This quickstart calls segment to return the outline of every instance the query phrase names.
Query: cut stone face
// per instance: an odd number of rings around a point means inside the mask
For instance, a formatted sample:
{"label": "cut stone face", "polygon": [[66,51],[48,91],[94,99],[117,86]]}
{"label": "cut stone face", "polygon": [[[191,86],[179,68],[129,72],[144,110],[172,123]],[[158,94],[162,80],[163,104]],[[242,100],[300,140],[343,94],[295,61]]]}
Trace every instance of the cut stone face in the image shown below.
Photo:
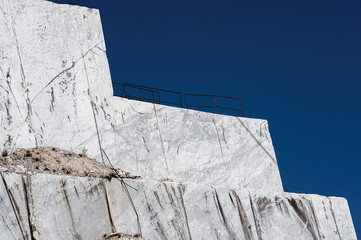
{"label": "cut stone face", "polygon": [[[89,157],[142,177],[146,180],[111,180],[40,174],[32,175],[2,174],[0,181],[0,239],[93,239],[105,232],[120,232],[132,235],[140,234],[146,239],[320,239],[357,239],[346,199],[299,194],[284,193],[273,146],[266,120],[227,116],[137,101],[114,96],[107,58],[99,11],[77,6],[61,5],[42,0],[0,0],[0,148],[12,151],[17,148],[49,146],[80,153],[85,149]],[[170,178],[173,182],[163,182]]]}
{"label": "cut stone face", "polygon": [[[108,180],[41,174],[30,176],[23,176],[15,174],[5,174],[4,179],[18,209],[17,213],[23,234],[27,236],[31,235],[36,239],[95,239],[100,233],[115,231],[131,235],[140,234],[146,239],[268,239],[290,240],[303,239],[332,239],[357,239],[353,227],[351,216],[348,210],[347,201],[341,198],[331,198],[315,195],[284,193],[273,193],[262,190],[252,190],[248,189],[232,190],[222,187],[214,187],[190,183],[185,184],[145,180],[125,180],[124,184],[116,179]],[[0,207],[3,220],[0,224],[1,234],[8,240],[13,233],[21,240],[21,232],[8,198],[4,198]],[[1,181],[0,188],[0,196],[8,196]]]}
{"label": "cut stone face", "polygon": [[263,120],[220,115],[136,101],[113,96],[113,92],[100,17],[98,10],[68,5],[61,5],[39,0],[26,0],[12,1],[0,0],[1,8],[0,29],[2,33],[0,39],[1,56],[0,61],[0,110],[1,128],[0,143],[2,147],[10,150],[40,146],[53,146],[61,149],[78,152],[85,148],[89,156],[99,161],[108,162],[101,149],[105,151],[114,166],[149,179],[171,178],[187,182],[194,182],[238,188],[243,187],[258,189],[263,188],[282,191],[281,181],[267,121]]}

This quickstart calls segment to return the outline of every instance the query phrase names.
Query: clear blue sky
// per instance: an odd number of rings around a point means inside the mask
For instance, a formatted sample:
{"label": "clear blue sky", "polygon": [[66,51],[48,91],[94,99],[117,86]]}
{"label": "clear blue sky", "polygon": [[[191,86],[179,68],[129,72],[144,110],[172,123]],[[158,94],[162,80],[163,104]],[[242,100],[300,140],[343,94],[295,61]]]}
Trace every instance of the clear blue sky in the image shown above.
{"label": "clear blue sky", "polygon": [[214,1],[210,0],[174,1],[114,1],[80,0],[81,5],[100,9],[107,48],[107,52],[113,81],[125,82],[190,93],[216,94],[243,98],[246,117],[268,119],[283,183],[290,192],[312,193],[330,196],[341,196],[347,198],[357,233],[361,235],[361,207],[360,203],[361,162],[361,2],[357,0],[294,0]]}

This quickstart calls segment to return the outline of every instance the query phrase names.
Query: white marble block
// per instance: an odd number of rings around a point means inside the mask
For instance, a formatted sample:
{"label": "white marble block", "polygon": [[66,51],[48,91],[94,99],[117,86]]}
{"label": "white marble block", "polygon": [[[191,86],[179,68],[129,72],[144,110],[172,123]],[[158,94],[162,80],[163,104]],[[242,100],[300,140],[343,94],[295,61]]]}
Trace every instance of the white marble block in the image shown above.
{"label": "white marble block", "polygon": [[[357,240],[346,200],[342,198],[286,193],[275,193],[262,190],[252,190],[248,189],[232,190],[222,187],[214,187],[191,183],[187,184],[145,180],[125,180],[125,184],[114,178],[110,180],[40,174],[29,176],[23,176],[15,174],[4,174],[4,178],[16,208],[12,208],[4,187],[0,183],[0,197],[4,197],[0,206],[1,217],[0,226],[2,239],[12,239],[11,234],[17,239],[23,239],[21,235],[38,239],[94,239],[102,233],[112,231],[126,233],[131,235],[140,234],[146,239],[205,239],[274,240],[324,240]],[[15,214],[20,220],[18,224]]]}
{"label": "white marble block", "polygon": [[56,4],[45,0],[0,0],[0,150],[6,149],[11,153],[14,149],[50,146],[79,153],[86,149],[88,156],[106,164],[111,164],[134,175],[140,175],[144,179],[120,181],[40,174],[29,175],[3,174],[0,180],[0,239],[94,239],[102,233],[115,231],[130,234],[141,234],[146,239],[260,239],[269,240],[318,239],[356,240],[356,236],[347,202],[344,198],[284,193],[267,121],[263,120],[222,115],[137,101],[114,96],[107,58],[99,11],[78,6]]}
{"label": "white marble block", "polygon": [[171,178],[180,181],[192,182],[233,187],[265,188],[277,191],[283,191],[276,159],[266,120],[262,120],[220,115],[136,101],[113,96],[113,92],[99,12],[98,10],[76,6],[56,4],[41,0],[0,0],[0,32],[0,115],[1,122],[0,146],[9,150],[40,146],[52,146],[71,151],[80,152],[85,149],[91,158],[108,163],[101,149],[106,152],[114,166],[149,179]]}

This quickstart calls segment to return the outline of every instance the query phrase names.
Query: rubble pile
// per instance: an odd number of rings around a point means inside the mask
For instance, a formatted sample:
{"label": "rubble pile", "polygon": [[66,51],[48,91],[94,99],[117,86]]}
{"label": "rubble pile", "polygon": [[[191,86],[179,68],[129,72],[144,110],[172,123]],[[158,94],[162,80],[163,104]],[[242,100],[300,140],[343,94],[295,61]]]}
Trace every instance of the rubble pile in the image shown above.
{"label": "rubble pile", "polygon": [[[87,157],[85,148],[80,154],[63,150],[53,147],[39,147],[41,148],[18,149],[11,153],[3,150],[0,159],[0,171],[21,174],[29,174],[44,173],[58,175],[69,175],[83,177],[91,177],[110,178],[117,175],[118,171],[112,169],[112,168],[97,162],[94,160]],[[123,174],[125,178],[127,174]]]}

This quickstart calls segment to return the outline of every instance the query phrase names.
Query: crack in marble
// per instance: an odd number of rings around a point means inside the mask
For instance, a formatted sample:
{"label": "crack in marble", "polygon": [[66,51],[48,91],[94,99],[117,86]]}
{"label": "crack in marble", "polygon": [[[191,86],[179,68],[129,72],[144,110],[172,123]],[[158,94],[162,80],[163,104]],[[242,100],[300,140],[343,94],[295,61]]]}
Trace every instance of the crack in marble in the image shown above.
{"label": "crack in marble", "polygon": [[166,158],[166,153],[163,140],[161,133],[160,128],[158,117],[156,109],[155,104],[153,104],[153,107],[156,119],[157,125],[158,130],[161,143],[162,150],[165,161],[166,166],[168,175],[170,174],[169,169],[167,157]]}
{"label": "crack in marble", "polygon": [[84,54],[82,43],[80,40],[78,25],[81,26],[78,21],[78,18],[74,17],[75,22],[74,27],[77,38],[78,44],[79,44],[82,57],[78,60],[83,60],[83,63],[85,75],[87,81],[88,89],[88,93],[92,111],[93,113],[94,122],[97,134],[98,142],[99,146],[100,156],[102,160],[103,165],[105,162],[103,154],[103,149],[99,131],[97,118],[96,118],[94,106],[96,106],[93,100],[89,79],[88,72],[85,60],[85,56],[91,51],[104,41],[105,40],[102,40],[93,47],[91,48]]}
{"label": "crack in marble", "polygon": [[15,240],[17,240],[17,239],[11,230],[7,221],[4,216],[0,213],[0,215],[3,220],[3,223],[4,221],[9,231]]}
{"label": "crack in marble", "polygon": [[[31,197],[28,192],[26,183],[24,178],[26,177],[22,176],[21,178],[23,189],[24,199],[26,208],[27,218],[27,222],[29,227],[30,233],[29,231],[30,236],[30,240],[33,240],[34,238],[32,230],[31,215],[29,201],[28,197]],[[27,238],[28,240],[28,236],[26,236]]]}
{"label": "crack in marble", "polygon": [[9,91],[5,89],[1,84],[0,86],[8,95],[9,93]]}
{"label": "crack in marble", "polygon": [[55,88],[51,87],[51,91],[49,92],[51,95],[50,107],[49,108],[50,112],[53,112],[54,110],[55,97],[54,93],[54,89]]}
{"label": "crack in marble", "polygon": [[[227,168],[226,162],[224,158],[224,155],[221,143],[221,141],[217,127],[216,122],[215,124],[215,120],[213,117],[213,124],[215,127],[217,135],[219,146],[222,157],[223,163],[225,169],[225,173],[226,175],[224,176],[229,176],[229,172]],[[229,178],[226,179],[227,184],[228,184]]]}
{"label": "crack in marble", "polygon": [[91,90],[88,73],[86,64],[85,60],[85,56],[94,48],[98,45],[102,43],[104,40],[101,41],[92,48],[87,51],[84,56],[82,46],[79,39],[79,35],[77,25],[78,23],[76,17],[75,19],[77,24],[75,24],[76,31],[77,35],[77,37],[80,47],[82,55],[83,64],[87,82],[88,86],[88,93],[94,119],[94,121],[97,133],[97,136],[102,163],[104,164],[105,162],[103,154],[103,150],[101,141],[99,129],[94,107],[96,107],[92,97]]}
{"label": "crack in marble", "polygon": [[71,222],[72,229],[71,230],[71,234],[75,233],[75,236],[79,236],[75,228],[75,220],[74,222],[72,207],[71,209],[70,203],[67,192],[65,188],[66,184],[64,180],[62,179],[61,178],[60,185],[61,192],[62,194],[66,204],[66,208],[68,209],[69,215]]}
{"label": "crack in marble", "polygon": [[146,141],[143,135],[142,137],[144,144],[144,146],[146,149],[148,153],[150,153],[149,148],[147,146]]}
{"label": "crack in marble", "polygon": [[6,109],[6,113],[7,115],[6,120],[8,121],[8,125],[10,126],[12,122],[12,116],[10,115],[9,104],[9,100],[8,102],[4,104]]}
{"label": "crack in marble", "polygon": [[128,183],[127,185],[124,180],[120,178],[116,178],[121,184],[123,190],[126,194],[130,203],[131,203],[133,210],[136,216],[137,220],[138,233],[142,236],[142,232],[140,220],[138,212],[135,206],[130,193],[127,187]]}
{"label": "crack in marble", "polygon": [[260,222],[258,218],[256,213],[256,209],[254,208],[252,199],[250,193],[248,193],[249,197],[250,204],[252,212],[253,218],[255,225],[258,238],[258,240],[263,240],[261,226],[260,227]]}
{"label": "crack in marble", "polygon": [[[317,219],[315,215],[314,210],[312,203],[312,202],[307,199],[303,198],[304,202],[302,200],[298,200],[293,198],[291,199],[287,199],[287,200],[289,204],[292,208],[295,214],[298,218],[300,222],[304,224],[305,228],[306,229],[307,229],[314,239],[322,239],[320,235],[318,223]],[[302,203],[307,203],[311,210],[311,216],[307,214],[307,209],[305,205]],[[317,232],[316,233],[314,228],[316,228]],[[316,226],[312,225],[314,223]]]}
{"label": "crack in marble", "polygon": [[226,133],[225,135],[226,130],[221,124],[222,134],[223,138],[226,145],[227,149],[229,149],[228,143],[226,139]]}
{"label": "crack in marble", "polygon": [[15,198],[14,197],[10,189],[9,188],[8,192],[11,200],[14,206],[14,212],[16,216],[17,219],[20,219],[18,220],[19,222],[19,229],[21,232],[24,240],[26,239],[25,236],[22,224],[21,224],[23,220],[21,215],[20,210]]}
{"label": "crack in marble", "polygon": [[32,98],[31,103],[38,97],[40,93],[41,93],[51,84],[60,76],[71,69],[75,67],[76,62],[74,62],[73,61],[72,66],[71,66],[63,70],[50,80],[36,95]]}
{"label": "crack in marble", "polygon": [[213,198],[218,211],[219,217],[223,224],[229,236],[232,240],[236,240],[237,239],[236,236],[231,227],[229,224],[228,219],[227,219],[222,206],[221,202],[220,202],[218,194],[216,189],[214,189],[213,194]]}
{"label": "crack in marble", "polygon": [[180,196],[180,198],[182,206],[183,209],[186,222],[187,229],[188,233],[189,239],[192,240],[192,236],[191,234],[189,222],[187,214],[187,212],[184,201],[183,197],[183,193],[185,189],[185,188],[181,183],[178,188]]}
{"label": "crack in marble", "polygon": [[[236,200],[238,212],[242,227],[243,233],[245,237],[246,240],[250,240],[254,239],[253,236],[251,229],[251,225],[247,217],[246,212],[244,208],[240,199],[235,190],[232,190],[232,192]],[[233,201],[231,197],[232,203]]]}
{"label": "crack in marble", "polygon": [[0,5],[0,9],[5,17],[6,13]]}
{"label": "crack in marble", "polygon": [[106,51],[101,48],[98,46],[95,47],[97,48],[106,54]]}
{"label": "crack in marble", "polygon": [[143,113],[136,110],[134,108],[131,104],[130,107],[134,112],[135,112],[142,115],[143,114],[149,115],[150,114],[154,111],[152,110],[148,112]]}
{"label": "crack in marble", "polygon": [[[7,75],[6,73],[6,77],[3,70],[0,65],[0,70],[2,73],[4,77],[5,80],[6,78],[6,82],[13,98],[14,98],[14,100],[20,115],[23,120],[24,118],[21,111],[17,100],[12,90],[11,85],[11,81],[10,70],[9,68]],[[5,91],[7,90],[4,87]]]}
{"label": "crack in marble", "polygon": [[[311,200],[305,199],[310,205],[313,217],[314,218],[317,231],[319,239],[322,239],[319,226],[319,222],[316,216],[315,211],[313,204],[313,202]],[[312,235],[314,235],[313,233]]]}
{"label": "crack in marble", "polygon": [[41,93],[51,84],[58,78],[63,74],[74,68],[79,61],[85,58],[86,55],[94,48],[98,45],[102,43],[104,41],[101,41],[96,45],[88,50],[86,53],[87,54],[82,54],[82,57],[73,62],[71,66],[63,70],[50,80],[36,95],[32,98],[31,102],[33,102],[40,94]]}
{"label": "crack in marble", "polygon": [[108,214],[109,219],[112,232],[116,232],[116,227],[115,229],[113,218],[111,213],[109,200],[108,197],[107,189],[105,184],[104,181],[101,181],[102,186],[104,190],[104,192],[106,203]]}
{"label": "crack in marble", "polygon": [[[15,207],[14,204],[13,200],[14,200],[5,180],[2,172],[0,172],[0,174],[2,181],[4,187],[8,197],[10,203],[14,214],[20,231],[24,240],[25,240],[25,238],[21,224]],[[10,229],[9,227],[9,231],[11,231]]]}
{"label": "crack in marble", "polygon": [[[25,100],[27,107],[27,115],[25,119],[26,124],[28,125],[29,129],[30,132],[34,132],[32,120],[32,108],[30,99],[29,90],[26,80],[24,68],[19,44],[18,37],[15,28],[14,22],[14,18],[12,15],[11,18],[11,23],[13,35],[13,39],[15,40],[15,46],[17,51],[18,59],[19,57],[20,70],[22,82],[21,84],[22,88],[26,94],[26,98]],[[37,139],[35,134],[33,135],[34,139],[37,145]],[[11,9],[9,0],[8,0],[8,5],[11,13]],[[16,16],[19,11],[20,13],[20,10],[14,15]]]}
{"label": "crack in marble", "polygon": [[340,240],[342,240],[338,226],[335,215],[333,209],[332,202],[330,198],[328,198],[329,201],[331,214],[333,218],[335,226],[336,226],[337,235],[338,235]]}

